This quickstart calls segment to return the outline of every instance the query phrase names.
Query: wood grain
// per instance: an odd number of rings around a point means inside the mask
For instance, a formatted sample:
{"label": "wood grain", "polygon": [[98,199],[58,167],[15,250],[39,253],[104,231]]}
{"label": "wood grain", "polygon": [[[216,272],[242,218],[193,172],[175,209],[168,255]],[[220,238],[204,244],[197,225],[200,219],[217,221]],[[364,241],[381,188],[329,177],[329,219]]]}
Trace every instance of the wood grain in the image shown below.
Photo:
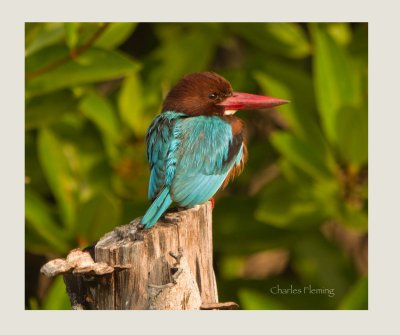
{"label": "wood grain", "polygon": [[65,260],[60,259],[51,261],[42,267],[42,273],[51,276],[63,274],[72,307],[78,309],[198,309],[202,306],[213,306],[219,302],[213,266],[212,227],[212,213],[211,202],[185,210],[177,210],[168,213],[152,229],[146,230],[138,229],[140,218],[135,219],[131,224],[118,227],[101,238],[93,247],[83,251],[73,250]]}

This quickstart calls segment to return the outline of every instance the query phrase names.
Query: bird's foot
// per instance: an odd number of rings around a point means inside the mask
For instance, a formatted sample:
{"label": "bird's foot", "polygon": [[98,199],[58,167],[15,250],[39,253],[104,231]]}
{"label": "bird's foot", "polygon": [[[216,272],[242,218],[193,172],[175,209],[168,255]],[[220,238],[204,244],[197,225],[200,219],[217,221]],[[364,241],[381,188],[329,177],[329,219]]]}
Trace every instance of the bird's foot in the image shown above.
{"label": "bird's foot", "polygon": [[144,228],[144,227],[143,223],[142,225],[140,219],[135,219],[129,223],[128,237],[133,241],[139,240],[143,240],[143,234],[142,232]]}
{"label": "bird's foot", "polygon": [[175,214],[177,213],[171,212],[167,213],[166,213],[160,217],[160,220],[165,223],[174,224],[178,224],[181,220],[182,219]]}
{"label": "bird's foot", "polygon": [[174,207],[169,209],[160,217],[160,221],[164,222],[165,223],[176,224],[180,222],[181,220],[181,219],[178,213],[184,210],[186,210],[186,208],[180,207]]}

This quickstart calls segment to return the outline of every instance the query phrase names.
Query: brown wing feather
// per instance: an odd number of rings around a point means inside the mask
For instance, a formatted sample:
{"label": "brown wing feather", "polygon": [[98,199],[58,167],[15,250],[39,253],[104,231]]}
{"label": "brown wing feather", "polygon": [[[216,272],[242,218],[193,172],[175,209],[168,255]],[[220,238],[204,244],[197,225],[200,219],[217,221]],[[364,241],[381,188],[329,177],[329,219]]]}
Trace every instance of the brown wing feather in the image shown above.
{"label": "brown wing feather", "polygon": [[243,150],[242,157],[239,164],[235,164],[227,176],[222,185],[220,189],[223,190],[229,183],[232,180],[241,173],[242,173],[243,169],[248,157],[248,153],[246,144],[243,141]]}

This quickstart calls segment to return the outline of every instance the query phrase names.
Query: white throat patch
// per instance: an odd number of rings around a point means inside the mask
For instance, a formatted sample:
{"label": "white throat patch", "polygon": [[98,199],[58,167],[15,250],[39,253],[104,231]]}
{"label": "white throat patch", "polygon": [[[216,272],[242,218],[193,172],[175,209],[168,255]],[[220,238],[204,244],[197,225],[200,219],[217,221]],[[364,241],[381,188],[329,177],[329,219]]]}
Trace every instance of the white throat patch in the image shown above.
{"label": "white throat patch", "polygon": [[225,112],[224,110],[224,115],[233,115],[238,111],[236,110],[226,110]]}

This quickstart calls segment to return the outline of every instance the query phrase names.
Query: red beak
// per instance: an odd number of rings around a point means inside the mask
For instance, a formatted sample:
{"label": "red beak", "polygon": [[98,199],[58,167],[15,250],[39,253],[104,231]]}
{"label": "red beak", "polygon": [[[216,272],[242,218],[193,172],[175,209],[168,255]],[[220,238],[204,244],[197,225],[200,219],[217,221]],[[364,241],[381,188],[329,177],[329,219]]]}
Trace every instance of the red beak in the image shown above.
{"label": "red beak", "polygon": [[225,110],[232,110],[253,109],[262,109],[269,108],[277,106],[288,103],[289,101],[271,97],[251,94],[239,92],[233,92],[233,95],[227,98],[222,102],[217,104],[224,107]]}

